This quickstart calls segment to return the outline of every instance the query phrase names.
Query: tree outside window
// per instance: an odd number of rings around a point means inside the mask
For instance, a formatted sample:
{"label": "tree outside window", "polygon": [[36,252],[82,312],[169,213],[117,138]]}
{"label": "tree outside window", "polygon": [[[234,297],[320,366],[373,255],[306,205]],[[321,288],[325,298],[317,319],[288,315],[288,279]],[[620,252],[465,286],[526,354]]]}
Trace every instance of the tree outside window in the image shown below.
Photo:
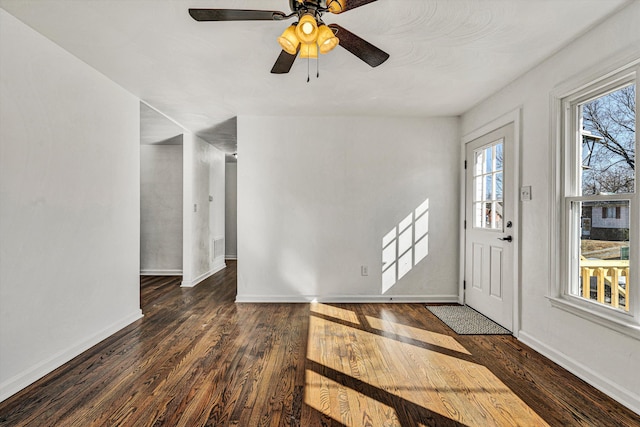
{"label": "tree outside window", "polygon": [[582,195],[633,193],[635,184],[635,144],[636,86],[632,84],[595,99],[582,105],[582,162]]}

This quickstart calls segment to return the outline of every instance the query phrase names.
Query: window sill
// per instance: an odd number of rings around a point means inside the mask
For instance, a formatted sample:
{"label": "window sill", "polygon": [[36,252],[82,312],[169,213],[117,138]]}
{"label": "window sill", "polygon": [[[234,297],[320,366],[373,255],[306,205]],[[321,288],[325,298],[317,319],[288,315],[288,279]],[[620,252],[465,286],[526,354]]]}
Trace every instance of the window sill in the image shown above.
{"label": "window sill", "polygon": [[560,309],[600,325],[636,339],[640,341],[640,325],[634,322],[633,318],[629,316],[628,320],[604,313],[597,312],[589,307],[585,307],[583,304],[579,304],[568,299],[557,297],[547,297],[553,307]]}

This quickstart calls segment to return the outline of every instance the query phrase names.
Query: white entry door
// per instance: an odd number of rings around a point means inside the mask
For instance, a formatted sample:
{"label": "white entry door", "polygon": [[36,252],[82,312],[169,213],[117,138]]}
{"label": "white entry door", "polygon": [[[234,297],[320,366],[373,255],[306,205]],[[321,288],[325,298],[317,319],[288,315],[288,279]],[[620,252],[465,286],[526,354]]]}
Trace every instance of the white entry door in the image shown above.
{"label": "white entry door", "polygon": [[465,303],[511,331],[513,327],[513,295],[515,282],[513,263],[514,249],[513,232],[515,224],[513,200],[514,182],[514,168],[511,162],[513,155],[514,125],[510,124],[469,142],[466,146],[466,190],[465,217],[466,221],[465,252]]}

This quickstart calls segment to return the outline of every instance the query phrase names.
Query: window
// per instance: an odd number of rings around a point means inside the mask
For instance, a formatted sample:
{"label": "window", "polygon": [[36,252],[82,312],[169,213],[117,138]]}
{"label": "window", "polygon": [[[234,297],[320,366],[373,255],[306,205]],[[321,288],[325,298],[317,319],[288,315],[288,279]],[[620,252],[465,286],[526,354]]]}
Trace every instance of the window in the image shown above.
{"label": "window", "polygon": [[502,231],[503,203],[503,139],[491,143],[474,151],[473,182],[474,193],[473,194],[473,205],[474,217],[473,224],[474,228],[479,228],[497,230]]}
{"label": "window", "polygon": [[613,218],[620,219],[621,217],[621,207],[619,206],[614,207],[612,206],[605,206],[607,207],[602,207],[602,218],[604,219],[609,218]]}
{"label": "window", "polygon": [[561,98],[560,126],[559,133],[561,159],[556,163],[560,168],[559,231],[556,243],[560,253],[555,298],[572,306],[572,311],[583,316],[620,325],[632,325],[637,336],[640,331],[639,291],[637,267],[639,263],[638,245],[640,237],[640,209],[636,185],[635,151],[638,145],[636,130],[637,73],[635,67],[630,67]]}

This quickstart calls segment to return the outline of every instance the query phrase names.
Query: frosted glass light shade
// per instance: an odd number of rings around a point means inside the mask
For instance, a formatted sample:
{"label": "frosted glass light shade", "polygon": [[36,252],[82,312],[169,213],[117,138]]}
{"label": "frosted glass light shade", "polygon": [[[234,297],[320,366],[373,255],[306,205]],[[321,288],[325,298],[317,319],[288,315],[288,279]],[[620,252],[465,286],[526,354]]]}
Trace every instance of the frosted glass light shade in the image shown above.
{"label": "frosted glass light shade", "polygon": [[316,20],[312,15],[306,14],[301,17],[299,22],[295,29],[295,33],[298,39],[303,43],[315,43],[317,39],[318,35],[318,28]]}
{"label": "frosted glass light shade", "polygon": [[284,51],[294,56],[297,52],[297,49],[300,42],[296,35],[295,31],[296,25],[291,25],[286,29],[278,39],[278,43],[280,44]]}
{"label": "frosted glass light shade", "polygon": [[300,57],[303,58],[317,58],[318,56],[318,47],[316,43],[305,43],[301,45],[300,52]]}
{"label": "frosted glass light shade", "polygon": [[336,37],[331,29],[325,25],[321,25],[318,30],[318,37],[317,41],[318,43],[320,53],[325,54],[329,52],[335,48],[339,43],[339,39]]}

